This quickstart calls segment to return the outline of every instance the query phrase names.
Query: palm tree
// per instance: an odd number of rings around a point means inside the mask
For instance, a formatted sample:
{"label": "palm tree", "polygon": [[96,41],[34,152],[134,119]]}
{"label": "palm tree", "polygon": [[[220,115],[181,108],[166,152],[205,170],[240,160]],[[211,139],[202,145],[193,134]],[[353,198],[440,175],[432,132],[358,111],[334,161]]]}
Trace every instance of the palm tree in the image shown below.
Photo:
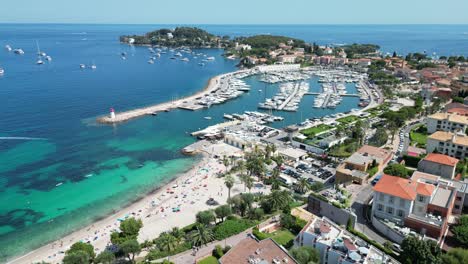
{"label": "palm tree", "polygon": [[227,173],[229,162],[229,160],[225,154],[223,157],[222,163],[223,161],[223,165],[226,167],[226,171]]}
{"label": "palm tree", "polygon": [[185,233],[180,229],[177,227],[173,227],[171,231],[170,230],[169,234],[175,237],[177,241],[177,242],[179,245],[183,242]]}
{"label": "palm tree", "polygon": [[292,200],[291,196],[289,192],[285,190],[283,191],[275,190],[267,197],[267,201],[270,205],[273,210],[277,210],[283,208],[288,205],[291,201]]}
{"label": "palm tree", "polygon": [[280,170],[279,167],[277,167],[273,169],[272,176],[271,175],[272,183],[272,190],[278,190],[280,189],[279,182],[278,178],[280,174]]}
{"label": "palm tree", "polygon": [[225,176],[225,180],[224,182],[226,186],[228,189],[228,201],[230,200],[231,194],[231,189],[233,186],[235,182],[233,177],[231,175],[227,175]]}
{"label": "palm tree", "polygon": [[306,193],[308,189],[309,191],[310,189],[310,185],[306,178],[301,178],[296,184],[297,191],[301,193]]}
{"label": "palm tree", "polygon": [[249,193],[251,192],[251,188],[253,187],[254,182],[253,178],[248,175],[247,176],[245,183],[246,186],[249,191]]}
{"label": "palm tree", "polygon": [[192,239],[193,245],[197,246],[201,246],[206,244],[214,240],[214,238],[213,234],[211,230],[205,226],[201,224],[197,224],[195,232],[192,237]]}
{"label": "palm tree", "polygon": [[175,250],[179,244],[178,239],[174,236],[173,235],[166,232],[163,232],[159,237],[157,240],[157,247],[162,251],[171,252]]}

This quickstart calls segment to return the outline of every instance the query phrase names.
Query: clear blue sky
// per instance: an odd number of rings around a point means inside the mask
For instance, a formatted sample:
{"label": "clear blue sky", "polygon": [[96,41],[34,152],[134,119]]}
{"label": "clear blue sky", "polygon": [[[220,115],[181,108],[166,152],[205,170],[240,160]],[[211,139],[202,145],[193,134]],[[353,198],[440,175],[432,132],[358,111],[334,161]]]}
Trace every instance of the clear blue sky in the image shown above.
{"label": "clear blue sky", "polygon": [[272,0],[156,0],[2,0],[0,6],[0,22],[17,23],[118,23],[179,24],[468,24],[468,0],[286,0],[282,1]]}

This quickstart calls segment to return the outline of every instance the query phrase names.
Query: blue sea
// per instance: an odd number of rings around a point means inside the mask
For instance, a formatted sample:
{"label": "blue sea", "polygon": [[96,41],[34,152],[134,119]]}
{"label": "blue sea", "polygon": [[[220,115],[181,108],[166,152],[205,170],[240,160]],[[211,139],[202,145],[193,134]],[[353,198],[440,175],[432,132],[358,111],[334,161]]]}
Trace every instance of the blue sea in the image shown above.
{"label": "blue sea", "polygon": [[[211,76],[235,70],[237,62],[222,58],[222,50],[213,49],[196,51],[217,58],[202,67],[197,64],[200,59],[189,56],[190,62],[169,59],[169,54],[163,55],[153,64],[147,64],[150,54],[146,47],[132,47],[118,43],[118,36],[126,34],[140,34],[163,27],[175,27],[175,25],[89,25],[35,24],[0,24],[0,67],[5,68],[5,75],[0,77],[0,191],[0,262],[27,252],[104,216],[141,197],[194,165],[197,159],[180,155],[180,149],[195,141],[188,133],[221,121],[223,114],[256,110],[257,104],[275,93],[279,86],[262,84],[255,76],[247,79],[253,90],[225,104],[194,112],[177,110],[154,117],[149,116],[112,126],[95,124],[96,117],[107,113],[110,106],[120,111],[166,101],[191,94],[203,88]],[[425,52],[440,55],[468,55],[468,29],[466,25],[444,26],[437,25],[419,26],[351,26],[276,25],[272,26],[220,25],[198,25],[210,32],[220,35],[243,36],[258,34],[284,35],[322,44],[374,43],[380,45],[383,52]],[[335,110],[312,109],[313,95],[304,98],[297,113],[275,113],[286,118],[273,126],[280,127],[308,119],[357,108],[358,98],[347,97]],[[39,66],[35,64],[37,47],[52,57],[52,61]],[[25,51],[25,55],[17,55],[2,49],[7,44]],[[311,90],[320,89],[316,79],[310,79]],[[80,69],[79,64],[96,65],[96,69]],[[121,52],[127,52],[127,60],[121,60]],[[348,90],[352,93],[355,88],[349,85]]]}

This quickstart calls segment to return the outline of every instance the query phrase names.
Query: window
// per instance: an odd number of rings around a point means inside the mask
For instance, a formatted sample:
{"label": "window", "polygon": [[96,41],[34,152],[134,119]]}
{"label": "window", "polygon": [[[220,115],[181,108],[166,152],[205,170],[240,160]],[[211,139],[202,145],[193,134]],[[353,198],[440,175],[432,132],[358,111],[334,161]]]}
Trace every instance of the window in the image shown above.
{"label": "window", "polygon": [[403,217],[404,212],[402,211],[404,210],[398,210],[397,214],[399,217]]}
{"label": "window", "polygon": [[379,195],[379,199],[380,201],[384,201],[385,194],[381,193]]}
{"label": "window", "polygon": [[382,211],[383,209],[383,205],[382,204],[378,204],[378,211]]}
{"label": "window", "polygon": [[400,199],[400,207],[404,207],[405,205],[405,200],[401,198]]}
{"label": "window", "polygon": [[393,208],[391,207],[387,207],[387,213],[393,215]]}
{"label": "window", "polygon": [[393,204],[394,202],[394,197],[393,196],[389,196],[389,203]]}
{"label": "window", "polygon": [[454,208],[458,210],[459,208],[460,210],[460,206],[459,205],[455,205]]}
{"label": "window", "polygon": [[418,197],[419,202],[424,202],[424,197],[420,195]]}

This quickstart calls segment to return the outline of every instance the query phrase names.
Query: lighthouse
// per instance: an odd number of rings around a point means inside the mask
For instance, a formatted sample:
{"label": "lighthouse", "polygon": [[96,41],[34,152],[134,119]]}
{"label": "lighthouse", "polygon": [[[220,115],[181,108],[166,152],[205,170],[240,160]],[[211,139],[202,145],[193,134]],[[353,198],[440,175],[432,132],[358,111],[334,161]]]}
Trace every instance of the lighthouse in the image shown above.
{"label": "lighthouse", "polygon": [[115,119],[115,112],[113,108],[110,108],[110,117],[111,119]]}

